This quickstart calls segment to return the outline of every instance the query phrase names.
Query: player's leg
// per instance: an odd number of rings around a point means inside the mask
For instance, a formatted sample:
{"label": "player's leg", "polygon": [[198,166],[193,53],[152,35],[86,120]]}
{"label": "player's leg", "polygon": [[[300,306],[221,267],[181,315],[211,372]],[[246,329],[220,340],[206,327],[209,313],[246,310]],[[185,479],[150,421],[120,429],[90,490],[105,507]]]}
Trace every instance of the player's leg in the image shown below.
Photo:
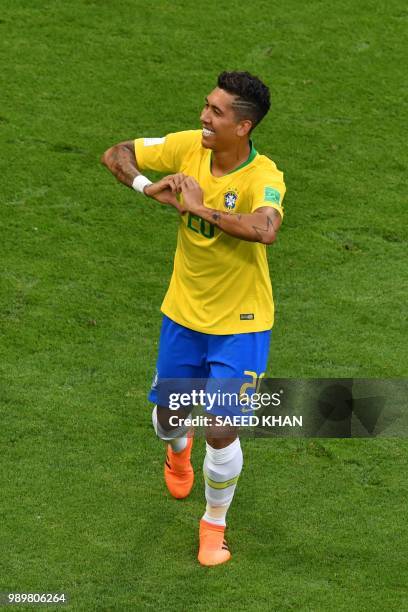
{"label": "player's leg", "polygon": [[[171,495],[177,499],[182,499],[188,496],[192,488],[194,481],[194,473],[191,461],[191,454],[193,442],[193,436],[192,431],[189,426],[183,425],[182,420],[190,413],[186,410],[177,416],[165,407],[155,406],[152,413],[152,422],[157,435],[167,446],[164,468],[165,483]],[[174,421],[179,418],[181,423],[174,426]]]}
{"label": "player's leg", "polygon": [[189,380],[204,377],[203,349],[200,345],[200,334],[181,326],[164,316],[161,331],[156,372],[149,395],[149,400],[155,404],[152,413],[153,426],[158,437],[165,442],[167,449],[164,471],[166,484],[171,494],[176,498],[183,498],[188,495],[193,485],[194,475],[190,459],[193,439],[191,429],[181,421],[189,414],[189,410],[181,408],[174,410],[170,398],[177,398],[189,385]]}
{"label": "player's leg", "polygon": [[[213,424],[206,431],[206,453],[203,467],[205,483],[206,510],[200,522],[200,540],[199,561],[204,565],[215,565],[227,561],[231,556],[224,538],[227,512],[233,499],[243,464],[243,457],[237,428],[217,425],[213,418]],[[224,388],[231,393],[231,385],[237,385],[236,390],[239,394],[241,384],[250,376],[253,381],[254,373],[263,374],[266,369],[270,338],[270,332],[260,332],[256,333],[213,337],[210,343],[209,358],[211,378],[209,387],[214,387],[211,382],[217,381],[216,386],[222,386],[222,381],[228,380]],[[207,412],[215,416],[238,416],[242,415],[240,406],[231,406],[219,405]]]}
{"label": "player's leg", "polygon": [[200,523],[200,546],[198,558],[202,565],[216,565],[228,561],[231,556],[225,539],[226,515],[234,495],[237,481],[241,472],[243,460],[238,432],[238,428],[226,428],[221,432],[219,427],[215,426],[207,429],[206,442],[206,452],[203,467],[205,486],[206,509]]}

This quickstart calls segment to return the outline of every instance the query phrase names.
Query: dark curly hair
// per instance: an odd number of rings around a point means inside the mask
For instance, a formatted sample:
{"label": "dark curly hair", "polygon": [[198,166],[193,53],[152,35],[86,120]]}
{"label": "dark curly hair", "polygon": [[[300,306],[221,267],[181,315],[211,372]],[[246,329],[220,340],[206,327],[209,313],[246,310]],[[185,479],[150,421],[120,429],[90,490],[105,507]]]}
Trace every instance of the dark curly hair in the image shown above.
{"label": "dark curly hair", "polygon": [[233,107],[239,120],[248,119],[252,120],[252,129],[260,122],[270,109],[270,93],[268,88],[258,77],[254,76],[247,72],[238,71],[230,72],[225,71],[219,74],[217,81],[217,86],[231,94],[237,96],[233,103]]}

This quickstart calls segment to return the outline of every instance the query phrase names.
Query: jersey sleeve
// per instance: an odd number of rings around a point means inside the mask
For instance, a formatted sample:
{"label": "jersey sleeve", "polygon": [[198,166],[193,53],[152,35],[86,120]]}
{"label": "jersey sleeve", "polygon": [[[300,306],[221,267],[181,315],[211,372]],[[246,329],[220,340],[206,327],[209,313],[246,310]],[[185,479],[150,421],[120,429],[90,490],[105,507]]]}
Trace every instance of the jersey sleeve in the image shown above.
{"label": "jersey sleeve", "polygon": [[197,130],[191,130],[175,133],[171,133],[161,138],[139,138],[134,141],[135,153],[137,166],[141,170],[150,170],[165,173],[176,173],[180,171],[181,164],[184,158],[196,147],[200,145],[201,139],[201,131]]}
{"label": "jersey sleeve", "polygon": [[276,209],[280,214],[283,219],[284,214],[283,201],[286,189],[283,179],[276,176],[269,177],[266,177],[262,180],[257,182],[252,189],[252,201],[251,212],[253,212],[259,208],[264,207],[271,207]]}

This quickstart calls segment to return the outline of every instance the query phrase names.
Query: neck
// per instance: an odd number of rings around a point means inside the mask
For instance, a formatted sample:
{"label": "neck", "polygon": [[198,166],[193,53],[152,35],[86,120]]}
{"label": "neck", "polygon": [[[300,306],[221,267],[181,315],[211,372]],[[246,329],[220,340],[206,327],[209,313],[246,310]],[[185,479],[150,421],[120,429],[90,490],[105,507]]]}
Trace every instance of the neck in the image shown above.
{"label": "neck", "polygon": [[236,147],[227,151],[212,151],[212,160],[211,171],[214,176],[222,176],[231,172],[245,162],[249,157],[251,150],[250,142],[247,139],[246,141],[237,143]]}

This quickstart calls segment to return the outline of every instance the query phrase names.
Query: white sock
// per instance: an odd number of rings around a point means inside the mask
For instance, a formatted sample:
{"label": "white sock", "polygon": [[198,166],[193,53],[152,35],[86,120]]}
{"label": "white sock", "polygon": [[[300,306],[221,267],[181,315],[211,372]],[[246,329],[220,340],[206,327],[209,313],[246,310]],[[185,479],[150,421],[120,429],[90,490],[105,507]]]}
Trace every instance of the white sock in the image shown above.
{"label": "white sock", "polygon": [[226,527],[226,514],[228,510],[230,504],[223,506],[212,506],[207,503],[205,512],[202,518],[205,521],[213,524],[222,526]]}
{"label": "white sock", "polygon": [[171,447],[173,451],[173,452],[178,453],[182,451],[186,448],[188,440],[186,436],[181,437],[170,440],[167,442]]}
{"label": "white sock", "polygon": [[189,428],[185,426],[181,426],[174,429],[168,430],[164,430],[161,426],[158,420],[157,415],[157,406],[155,406],[152,412],[152,418],[153,426],[158,437],[166,443],[171,445],[172,450],[176,453],[178,453],[185,449],[188,442],[186,434]]}
{"label": "white sock", "polygon": [[206,511],[203,516],[203,520],[213,524],[226,526],[226,515],[233,498],[237,482],[242,469],[243,461],[243,457],[239,437],[226,447],[221,449],[214,449],[207,443],[203,469],[205,481],[205,493],[207,504]]}

